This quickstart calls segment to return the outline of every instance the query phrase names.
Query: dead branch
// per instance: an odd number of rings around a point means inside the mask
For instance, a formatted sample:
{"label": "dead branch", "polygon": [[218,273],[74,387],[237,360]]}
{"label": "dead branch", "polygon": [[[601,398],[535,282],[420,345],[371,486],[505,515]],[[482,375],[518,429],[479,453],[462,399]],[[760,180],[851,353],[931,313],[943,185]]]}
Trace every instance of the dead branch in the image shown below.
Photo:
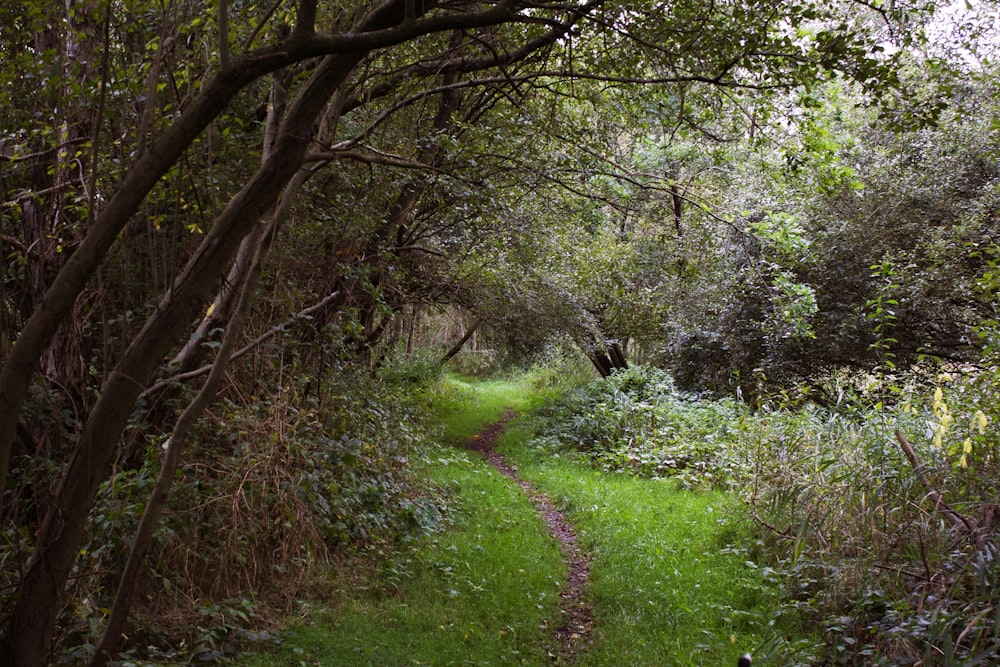
{"label": "dead branch", "polygon": [[[339,296],[339,289],[328,295],[321,301],[293,315],[282,323],[271,328],[232,354],[229,363],[244,355],[272,337],[298,321],[305,318],[329,304]],[[150,395],[154,394],[172,384],[199,377],[209,372],[215,364],[209,364],[197,369],[183,373],[177,374],[156,383],[144,391],[141,396],[144,398]]]}
{"label": "dead branch", "polygon": [[949,506],[941,494],[932,485],[924,471],[924,467],[919,461],[913,448],[906,437],[900,430],[896,430],[895,434],[901,449],[908,460],[916,475],[927,490],[927,495],[934,503],[936,508],[949,522],[953,527],[962,529],[967,533],[971,534],[975,532],[973,525],[964,517]]}

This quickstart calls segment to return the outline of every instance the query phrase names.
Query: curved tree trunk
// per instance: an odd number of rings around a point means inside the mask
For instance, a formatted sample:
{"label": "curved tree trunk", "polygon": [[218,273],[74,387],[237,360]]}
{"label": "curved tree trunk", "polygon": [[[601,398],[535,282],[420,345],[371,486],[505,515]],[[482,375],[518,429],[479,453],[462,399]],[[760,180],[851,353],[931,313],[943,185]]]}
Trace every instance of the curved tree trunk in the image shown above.
{"label": "curved tree trunk", "polygon": [[482,319],[476,319],[472,325],[468,328],[460,340],[455,343],[446,353],[442,358],[440,362],[442,365],[446,363],[452,358],[457,355],[468,341],[475,333],[478,328],[482,323]]}
{"label": "curved tree trunk", "polygon": [[192,427],[214,397],[229,365],[230,359],[246,323],[262,269],[263,253],[258,253],[243,276],[244,280],[238,287],[239,294],[234,312],[229,320],[215,361],[204,385],[180,416],[167,442],[166,453],[159,473],[135,534],[125,567],[119,579],[119,586],[103,634],[90,663],[90,667],[104,667],[119,652],[123,639],[123,631],[140,572],[181,461],[181,457]]}
{"label": "curved tree trunk", "polygon": [[165,354],[205,302],[225,267],[252,226],[272,207],[287,183],[303,163],[309,140],[305,139],[333,91],[340,85],[361,58],[362,54],[326,57],[290,111],[274,154],[220,214],[195,255],[128,349],[105,384],[86,423],[54,501],[39,531],[35,551],[20,585],[7,636],[6,655],[9,664],[18,667],[40,665],[46,661],[61,592],[83,538],[85,523],[99,486],[135,402]]}

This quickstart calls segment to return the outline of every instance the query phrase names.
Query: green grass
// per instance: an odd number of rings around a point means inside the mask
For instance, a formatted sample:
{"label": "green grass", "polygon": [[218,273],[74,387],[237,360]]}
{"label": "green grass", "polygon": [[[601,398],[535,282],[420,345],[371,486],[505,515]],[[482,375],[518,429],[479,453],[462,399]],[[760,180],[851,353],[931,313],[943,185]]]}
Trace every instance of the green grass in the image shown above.
{"label": "green grass", "polygon": [[762,653],[772,639],[768,624],[778,603],[777,594],[765,580],[762,571],[749,561],[749,550],[742,540],[743,532],[725,509],[732,500],[722,492],[685,490],[675,483],[596,471],[585,464],[533,452],[518,425],[501,439],[501,450],[520,467],[520,474],[550,496],[577,528],[583,545],[593,554],[589,598],[593,606],[597,631],[595,646],[582,658],[580,665],[731,665],[742,652]]}
{"label": "green grass", "polygon": [[[547,624],[553,618],[565,569],[558,550],[530,502],[517,486],[495,471],[477,455],[450,447],[430,446],[415,469],[416,474],[431,484],[447,490],[452,506],[448,514],[454,523],[442,532],[415,541],[377,559],[363,559],[356,568],[341,568],[330,574],[328,597],[309,603],[312,607],[302,620],[283,631],[283,642],[269,651],[240,659],[242,665],[539,665],[547,663]],[[508,405],[523,404],[523,389],[507,383],[486,383],[475,393],[461,380],[450,378],[441,415],[447,440],[459,443],[502,416]]]}
{"label": "green grass", "polygon": [[[240,664],[399,665],[549,665],[550,630],[565,569],[556,548],[525,494],[472,453],[445,446],[430,447],[414,473],[448,492],[452,524],[445,530],[390,552],[371,571],[338,576],[330,581],[331,594],[288,630],[280,647]],[[740,528],[730,522],[725,493],[683,490],[673,483],[602,473],[582,463],[532,449],[530,420],[517,420],[501,435],[500,448],[528,479],[563,508],[592,557],[588,600],[593,606],[596,625],[594,646],[579,659],[582,666],[731,665],[739,654],[766,645],[775,594],[759,569],[750,564]],[[527,382],[476,382],[448,376],[434,402],[446,442],[461,443],[504,414],[509,406],[526,411],[536,396]],[[754,664],[784,664],[779,660]]]}
{"label": "green grass", "polygon": [[527,376],[522,376],[514,380],[477,380],[448,374],[436,389],[434,403],[437,419],[443,428],[443,441],[459,445],[480,431],[487,425],[501,419],[509,408],[520,411],[530,408],[537,401],[537,395]]}

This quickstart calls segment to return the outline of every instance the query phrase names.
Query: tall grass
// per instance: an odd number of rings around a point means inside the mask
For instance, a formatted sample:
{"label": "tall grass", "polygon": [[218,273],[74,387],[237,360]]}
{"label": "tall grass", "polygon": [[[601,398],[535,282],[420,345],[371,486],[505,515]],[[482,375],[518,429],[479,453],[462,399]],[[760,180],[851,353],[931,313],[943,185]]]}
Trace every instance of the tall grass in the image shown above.
{"label": "tall grass", "polygon": [[[839,392],[840,400],[829,407],[770,408],[744,418],[740,430],[744,497],[765,538],[764,558],[782,573],[789,603],[823,630],[830,660],[837,664],[862,665],[899,661],[905,664],[995,664],[1000,633],[1000,569],[996,561],[997,435],[987,425],[996,419],[992,390],[977,385],[982,380],[941,375],[936,382],[916,384],[898,392],[891,405],[850,392]],[[917,467],[902,453],[900,440],[913,446]]]}

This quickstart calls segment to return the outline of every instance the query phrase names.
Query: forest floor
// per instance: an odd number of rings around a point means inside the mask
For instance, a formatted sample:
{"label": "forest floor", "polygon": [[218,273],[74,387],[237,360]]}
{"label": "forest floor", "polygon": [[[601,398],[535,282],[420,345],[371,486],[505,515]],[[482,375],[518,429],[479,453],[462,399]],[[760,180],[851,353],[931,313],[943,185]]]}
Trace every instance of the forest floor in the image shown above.
{"label": "forest floor", "polygon": [[575,457],[557,455],[534,444],[538,418],[529,415],[538,393],[518,380],[480,381],[448,378],[440,407],[443,438],[411,461],[411,474],[427,488],[444,495],[443,518],[438,529],[424,536],[357,555],[328,572],[280,632],[282,642],[236,660],[239,665],[570,665],[588,667],[735,665],[737,656],[748,651],[765,658],[761,664],[788,664],[762,655],[773,642],[768,622],[774,610],[773,587],[753,562],[745,531],[726,510],[734,501],[722,491],[686,489],[673,482],[605,472]]}

